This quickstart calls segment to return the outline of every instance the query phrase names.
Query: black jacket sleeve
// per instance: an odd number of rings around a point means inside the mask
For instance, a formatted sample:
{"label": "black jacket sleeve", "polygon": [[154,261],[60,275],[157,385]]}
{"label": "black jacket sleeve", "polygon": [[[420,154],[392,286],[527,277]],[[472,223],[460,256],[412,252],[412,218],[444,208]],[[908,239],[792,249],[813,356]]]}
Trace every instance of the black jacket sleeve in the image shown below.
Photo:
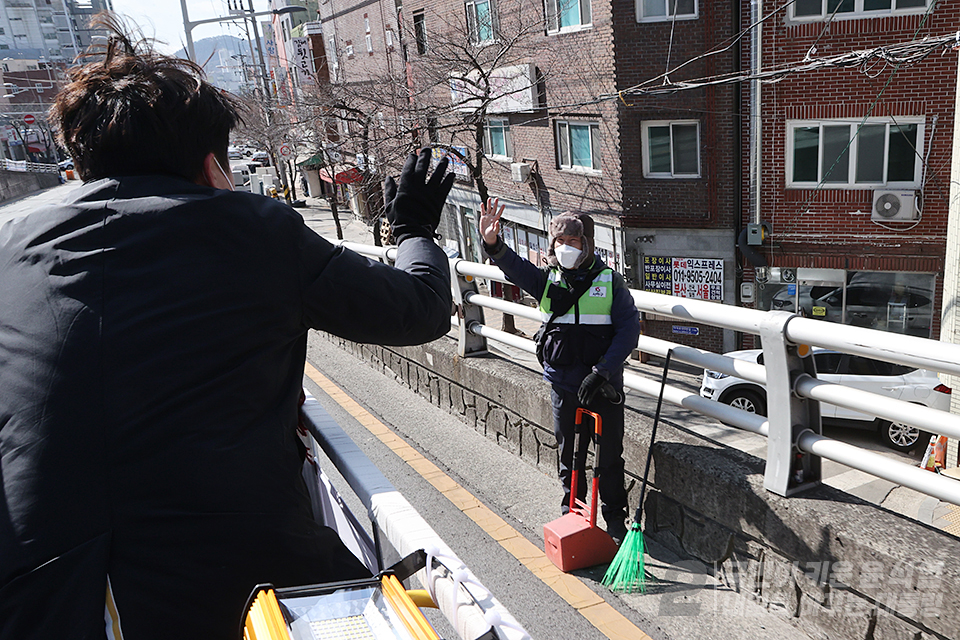
{"label": "black jacket sleeve", "polygon": [[428,238],[409,238],[400,245],[395,267],[371,260],[347,249],[337,247],[305,228],[301,246],[304,284],[303,289],[304,322],[308,327],[322,330],[357,342],[390,345],[413,345],[432,341],[447,333],[451,326],[452,296],[448,258],[440,247]]}

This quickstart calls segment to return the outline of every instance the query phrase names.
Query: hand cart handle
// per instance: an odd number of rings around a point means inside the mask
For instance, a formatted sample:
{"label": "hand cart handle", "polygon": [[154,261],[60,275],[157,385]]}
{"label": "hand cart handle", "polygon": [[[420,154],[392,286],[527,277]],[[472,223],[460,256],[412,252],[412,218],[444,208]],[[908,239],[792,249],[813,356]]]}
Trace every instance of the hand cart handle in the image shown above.
{"label": "hand cart handle", "polygon": [[[579,406],[576,411],[575,422],[576,427],[581,425],[584,414],[588,414],[593,418],[595,426],[593,440],[595,445],[594,462],[591,490],[591,500],[589,521],[592,528],[596,525],[598,501],[599,465],[600,455],[600,438],[602,434],[602,417],[598,414]],[[570,509],[574,509],[576,501],[577,475],[577,459],[579,458],[581,430],[576,428],[577,438],[575,446],[571,486],[571,500]]]}

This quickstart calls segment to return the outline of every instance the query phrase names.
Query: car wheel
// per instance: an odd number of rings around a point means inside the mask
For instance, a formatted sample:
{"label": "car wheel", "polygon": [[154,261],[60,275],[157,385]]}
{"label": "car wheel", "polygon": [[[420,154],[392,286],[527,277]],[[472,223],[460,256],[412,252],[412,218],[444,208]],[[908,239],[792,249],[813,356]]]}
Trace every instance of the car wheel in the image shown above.
{"label": "car wheel", "polygon": [[737,389],[732,392],[723,399],[723,402],[731,406],[748,412],[765,416],[766,412],[765,399],[759,392],[748,389]]}
{"label": "car wheel", "polygon": [[919,429],[919,428],[900,422],[881,421],[880,428],[880,439],[887,446],[895,450],[902,452],[907,452],[919,446],[925,445],[929,440],[930,434]]}

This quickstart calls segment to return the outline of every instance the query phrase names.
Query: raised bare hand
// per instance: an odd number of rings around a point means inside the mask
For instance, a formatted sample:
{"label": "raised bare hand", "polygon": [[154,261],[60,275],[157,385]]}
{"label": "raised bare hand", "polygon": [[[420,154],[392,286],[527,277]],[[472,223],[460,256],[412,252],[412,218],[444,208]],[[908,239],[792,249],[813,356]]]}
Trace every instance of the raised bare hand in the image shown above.
{"label": "raised bare hand", "polygon": [[488,198],[486,202],[481,204],[480,233],[484,241],[488,245],[492,245],[496,244],[501,225],[500,224],[500,219],[506,205],[499,205],[499,198]]}

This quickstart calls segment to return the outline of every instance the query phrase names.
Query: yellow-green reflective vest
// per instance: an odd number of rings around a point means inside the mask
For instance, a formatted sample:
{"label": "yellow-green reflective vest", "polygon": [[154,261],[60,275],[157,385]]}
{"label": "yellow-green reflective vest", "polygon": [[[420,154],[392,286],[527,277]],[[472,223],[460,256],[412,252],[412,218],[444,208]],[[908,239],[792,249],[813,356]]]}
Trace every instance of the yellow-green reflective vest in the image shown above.
{"label": "yellow-green reflective vest", "polygon": [[[613,295],[613,284],[612,269],[606,268],[598,274],[591,285],[574,306],[565,314],[560,316],[554,320],[554,324],[577,324],[577,312],[579,309],[579,324],[586,325],[612,325],[611,315]],[[563,280],[559,269],[551,269],[548,285],[544,290],[540,301],[539,308],[543,322],[548,322],[552,315],[551,300],[548,296],[550,281],[565,289],[570,289]]]}

